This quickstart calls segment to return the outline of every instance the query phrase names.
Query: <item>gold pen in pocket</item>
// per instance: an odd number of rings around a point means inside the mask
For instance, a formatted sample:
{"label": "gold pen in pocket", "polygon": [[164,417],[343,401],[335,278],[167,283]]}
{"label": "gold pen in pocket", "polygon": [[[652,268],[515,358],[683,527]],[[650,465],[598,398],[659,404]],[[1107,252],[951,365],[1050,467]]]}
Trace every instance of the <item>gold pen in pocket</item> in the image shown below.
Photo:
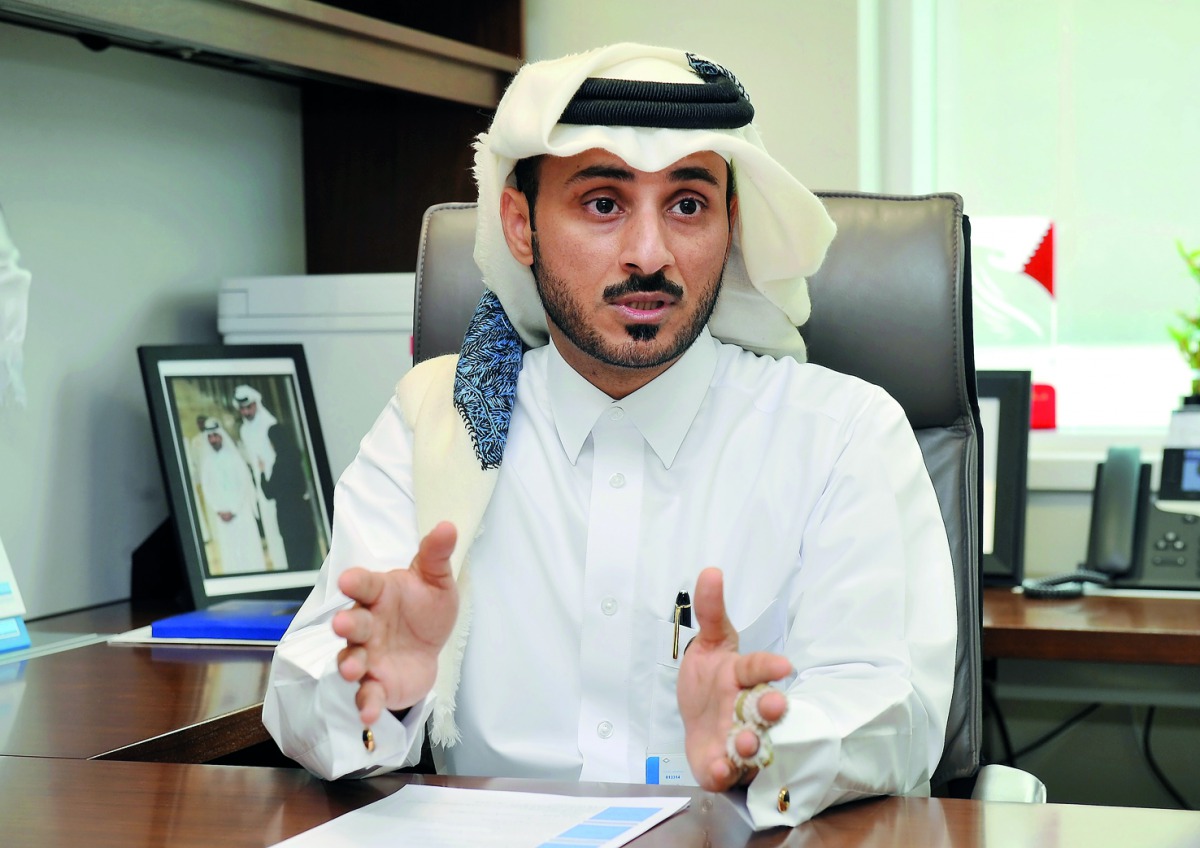
{"label": "gold pen in pocket", "polygon": [[680,627],[691,627],[691,603],[689,593],[685,591],[679,591],[676,596],[674,611],[674,625],[672,659],[679,659]]}

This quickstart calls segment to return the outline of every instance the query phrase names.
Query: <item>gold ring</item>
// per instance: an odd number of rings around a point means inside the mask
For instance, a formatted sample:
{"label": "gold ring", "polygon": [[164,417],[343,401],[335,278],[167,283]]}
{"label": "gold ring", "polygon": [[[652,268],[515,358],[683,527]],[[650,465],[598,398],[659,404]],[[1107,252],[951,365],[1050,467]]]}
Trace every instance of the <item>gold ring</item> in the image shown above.
{"label": "gold ring", "polygon": [[[735,703],[735,715],[738,722],[749,724],[761,727],[765,727],[767,723],[763,721],[757,710],[757,702],[763,693],[772,688],[767,684],[761,683],[752,687],[741,689]],[[755,716],[749,717],[745,716],[745,705],[752,695],[755,700]]]}
{"label": "gold ring", "polygon": [[735,716],[737,721],[741,723],[746,723],[743,713],[743,709],[745,700],[748,695],[750,690],[744,688],[740,690],[735,703]]}

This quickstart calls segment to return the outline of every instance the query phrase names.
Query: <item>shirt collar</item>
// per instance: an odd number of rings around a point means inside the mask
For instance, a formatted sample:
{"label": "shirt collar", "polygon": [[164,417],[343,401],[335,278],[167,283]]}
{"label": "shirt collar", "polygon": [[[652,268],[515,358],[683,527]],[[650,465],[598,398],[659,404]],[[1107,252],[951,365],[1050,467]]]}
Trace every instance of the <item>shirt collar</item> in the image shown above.
{"label": "shirt collar", "polygon": [[614,400],[591,384],[568,365],[551,341],[547,376],[551,413],[564,450],[572,464],[576,463],[583,445],[602,413],[620,407],[650,445],[665,467],[670,467],[708,391],[717,363],[717,343],[706,328],[678,361],[651,382],[621,400]]}

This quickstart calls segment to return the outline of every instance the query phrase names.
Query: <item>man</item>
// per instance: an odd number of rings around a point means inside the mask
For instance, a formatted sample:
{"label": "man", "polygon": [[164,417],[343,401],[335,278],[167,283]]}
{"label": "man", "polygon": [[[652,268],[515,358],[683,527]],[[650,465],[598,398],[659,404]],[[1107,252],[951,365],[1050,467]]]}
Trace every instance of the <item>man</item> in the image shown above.
{"label": "man", "polygon": [[263,494],[275,503],[277,523],[286,555],[287,567],[296,570],[310,570],[320,565],[315,507],[311,488],[308,467],[300,448],[294,428],[277,423],[270,431],[271,440],[276,449],[277,458],[272,476],[263,478],[261,483]]}
{"label": "man", "polygon": [[266,491],[266,482],[273,475],[277,460],[277,453],[270,437],[270,430],[277,425],[277,419],[262,403],[262,393],[248,385],[242,384],[235,388],[233,397],[240,420],[239,433],[242,451],[253,472],[258,499],[259,514],[273,570],[284,570],[288,568],[288,555],[278,518],[279,505]]}
{"label": "man", "polygon": [[479,214],[475,256],[488,286],[458,357],[433,360],[410,371],[338,484],[333,545],[321,579],[277,651],[263,719],[286,753],[324,777],[369,774],[414,763],[426,721],[438,768],[453,773],[632,782],[668,761],[689,764],[666,777],[721,791],[744,785],[756,827],[797,823],[833,803],[873,794],[921,790],[939,759],[951,693],[956,629],[949,551],[932,488],[904,413],[880,389],[799,361],[804,347],[795,327],[808,316],[804,277],[818,266],[834,231],[818,200],[766,154],[750,121],[753,111],[739,83],[721,67],[678,50],[616,45],[520,70],[476,148]]}
{"label": "man", "polygon": [[213,541],[219,554],[219,567],[209,567],[213,574],[220,575],[266,571],[266,566],[256,516],[255,490],[248,466],[232,444],[224,428],[217,419],[210,417],[204,420],[202,430],[209,449],[200,453],[200,485],[208,511],[214,518]]}

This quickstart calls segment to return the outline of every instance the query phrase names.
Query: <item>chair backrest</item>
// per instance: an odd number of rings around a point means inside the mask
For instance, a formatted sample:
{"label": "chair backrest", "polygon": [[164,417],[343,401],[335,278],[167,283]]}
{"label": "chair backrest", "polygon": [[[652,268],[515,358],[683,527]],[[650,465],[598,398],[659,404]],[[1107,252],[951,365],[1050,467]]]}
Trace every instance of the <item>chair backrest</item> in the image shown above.
{"label": "chair backrest", "polygon": [[[969,278],[969,229],[958,195],[894,196],[819,192],[839,230],[820,271],[809,280],[813,315],[803,329],[809,360],[882,386],[903,406],[916,434],[939,500],[953,555],[959,623],[955,686],[943,755],[933,784],[973,775],[978,767],[981,738],[979,425],[972,350]],[[472,257],[476,206],[470,202],[431,206],[423,220],[417,264],[414,321],[414,360],[457,352],[466,327],[484,288]]]}

